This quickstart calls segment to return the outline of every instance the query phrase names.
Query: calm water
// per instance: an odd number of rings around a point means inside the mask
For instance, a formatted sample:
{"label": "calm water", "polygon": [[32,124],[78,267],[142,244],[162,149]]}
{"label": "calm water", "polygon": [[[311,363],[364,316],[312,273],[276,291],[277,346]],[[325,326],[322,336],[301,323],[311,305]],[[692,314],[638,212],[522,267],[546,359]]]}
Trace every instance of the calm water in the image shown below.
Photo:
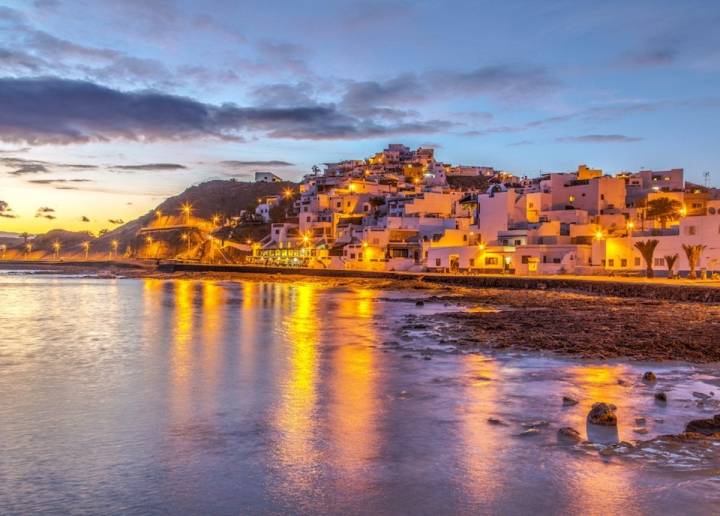
{"label": "calm water", "polygon": [[[0,274],[0,513],[186,514],[329,513],[359,514],[536,513],[615,514],[669,513],[710,514],[720,509],[720,450],[649,450],[631,457],[600,457],[597,448],[558,446],[555,433],[559,426],[574,426],[586,437],[585,415],[591,403],[601,399],[619,405],[619,439],[631,440],[680,431],[688,419],[712,412],[696,403],[691,392],[720,390],[717,367],[654,366],[671,400],[665,408],[654,403],[649,389],[635,381],[647,366],[571,361],[508,354],[491,356],[434,353],[430,362],[411,350],[436,345],[421,334],[405,340],[395,332],[408,313],[436,313],[449,307],[401,302],[424,294],[323,286],[314,282],[280,283],[71,278]],[[516,437],[529,422],[541,419],[551,424],[534,437]],[[635,416],[647,417],[649,434],[640,436],[632,432]],[[579,397],[579,406],[560,407],[563,393]],[[502,418],[508,426],[489,426],[487,417]],[[389,349],[383,342],[401,341],[405,350]]]}

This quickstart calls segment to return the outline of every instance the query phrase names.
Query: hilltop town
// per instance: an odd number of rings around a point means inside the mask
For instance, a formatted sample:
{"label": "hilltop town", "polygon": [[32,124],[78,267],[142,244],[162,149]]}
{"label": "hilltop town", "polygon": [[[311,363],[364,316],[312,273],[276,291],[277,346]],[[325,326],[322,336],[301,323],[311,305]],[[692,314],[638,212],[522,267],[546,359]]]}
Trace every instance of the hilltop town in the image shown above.
{"label": "hilltop town", "polygon": [[[636,273],[650,269],[662,274],[720,269],[720,202],[714,190],[685,183],[683,169],[629,172],[608,175],[582,164],[573,172],[547,173],[535,178],[520,177],[485,166],[452,166],[438,161],[432,148],[413,149],[394,143],[368,159],[326,164],[323,171],[316,170],[303,178],[293,204],[295,219],[272,224],[270,234],[255,244],[247,261],[255,264],[369,270],[544,274],[575,274]],[[270,211],[283,200],[282,195],[262,199],[255,212],[269,221]],[[259,174],[258,181],[279,180],[276,176]]]}
{"label": "hilltop town", "polygon": [[720,270],[720,197],[717,190],[685,182],[683,169],[610,173],[581,164],[572,172],[550,172],[530,179],[486,166],[453,166],[437,160],[434,148],[412,148],[394,143],[371,157],[317,166],[298,183],[285,182],[273,172],[256,172],[255,182],[213,181],[190,188],[144,216],[96,238],[76,234],[59,241],[53,232],[10,247],[2,243],[0,257],[35,259],[165,259],[209,263],[240,263],[267,266],[350,270],[541,275],[639,275],[711,277]]}

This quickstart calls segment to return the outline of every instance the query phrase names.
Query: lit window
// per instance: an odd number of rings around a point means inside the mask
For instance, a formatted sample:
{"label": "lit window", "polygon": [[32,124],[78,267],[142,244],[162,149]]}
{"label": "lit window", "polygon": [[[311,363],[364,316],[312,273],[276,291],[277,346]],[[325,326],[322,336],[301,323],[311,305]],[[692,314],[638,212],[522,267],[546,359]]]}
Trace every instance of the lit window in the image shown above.
{"label": "lit window", "polygon": [[576,202],[575,201],[575,197],[574,195],[570,195],[569,198],[568,197],[570,203]]}

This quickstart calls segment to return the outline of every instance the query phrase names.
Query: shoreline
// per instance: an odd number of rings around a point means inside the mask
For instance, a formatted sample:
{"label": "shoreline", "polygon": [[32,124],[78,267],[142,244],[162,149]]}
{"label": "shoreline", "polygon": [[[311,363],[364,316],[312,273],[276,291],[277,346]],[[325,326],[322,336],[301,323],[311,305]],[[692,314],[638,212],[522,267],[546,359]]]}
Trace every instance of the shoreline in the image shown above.
{"label": "shoreline", "polygon": [[[458,309],[425,316],[410,314],[397,329],[398,341],[411,345],[415,335],[420,334],[443,347],[452,347],[454,353],[477,353],[497,351],[513,351],[547,353],[564,358],[658,362],[676,361],[697,364],[720,363],[720,348],[716,341],[720,331],[720,304],[645,296],[617,296],[604,292],[552,287],[531,288],[529,283],[513,287],[497,280],[516,279],[490,277],[448,278],[448,282],[430,281],[421,274],[384,274],[379,277],[357,274],[300,274],[295,270],[285,274],[270,270],[246,270],[242,272],[188,271],[164,272],[162,268],[134,266],[121,270],[104,261],[101,267],[77,262],[54,268],[31,263],[20,269],[63,270],[79,274],[106,272],[108,277],[172,279],[278,281],[283,282],[310,281],[333,287],[353,287],[414,290],[422,294],[407,301],[411,303],[452,305]],[[461,280],[487,281],[492,285],[479,288]],[[617,284],[602,280],[597,283],[617,288]],[[444,353],[439,348],[424,350],[429,353]],[[629,289],[638,284],[621,284]],[[542,284],[547,279],[532,279]],[[673,288],[685,290],[683,284]]]}
{"label": "shoreline", "polygon": [[446,274],[421,272],[401,272],[271,267],[248,265],[230,265],[163,262],[157,264],[153,261],[141,262],[92,260],[59,262],[45,261],[0,261],[0,268],[23,270],[42,268],[53,270],[91,271],[121,269],[123,273],[133,277],[181,277],[185,275],[192,277],[243,276],[300,276],[320,278],[374,279],[404,282],[421,282],[443,286],[482,289],[492,288],[501,289],[579,292],[602,296],[677,301],[696,303],[720,303],[720,282],[713,280],[677,280],[615,277],[605,276],[538,276]]}

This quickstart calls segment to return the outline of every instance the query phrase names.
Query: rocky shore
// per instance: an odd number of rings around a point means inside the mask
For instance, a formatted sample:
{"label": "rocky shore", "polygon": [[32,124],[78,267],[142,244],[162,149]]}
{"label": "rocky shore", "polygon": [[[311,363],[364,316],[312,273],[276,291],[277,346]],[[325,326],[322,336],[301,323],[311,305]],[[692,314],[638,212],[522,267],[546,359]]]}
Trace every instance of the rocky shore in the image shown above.
{"label": "rocky shore", "polygon": [[463,289],[447,295],[437,295],[424,299],[425,303],[457,303],[461,309],[420,319],[409,317],[403,331],[433,327],[436,337],[465,351],[477,350],[510,349],[533,351],[545,351],[582,358],[602,359],[621,358],[646,361],[684,361],[698,363],[720,362],[720,305],[628,298],[621,298],[552,291],[487,289],[483,290]]}

